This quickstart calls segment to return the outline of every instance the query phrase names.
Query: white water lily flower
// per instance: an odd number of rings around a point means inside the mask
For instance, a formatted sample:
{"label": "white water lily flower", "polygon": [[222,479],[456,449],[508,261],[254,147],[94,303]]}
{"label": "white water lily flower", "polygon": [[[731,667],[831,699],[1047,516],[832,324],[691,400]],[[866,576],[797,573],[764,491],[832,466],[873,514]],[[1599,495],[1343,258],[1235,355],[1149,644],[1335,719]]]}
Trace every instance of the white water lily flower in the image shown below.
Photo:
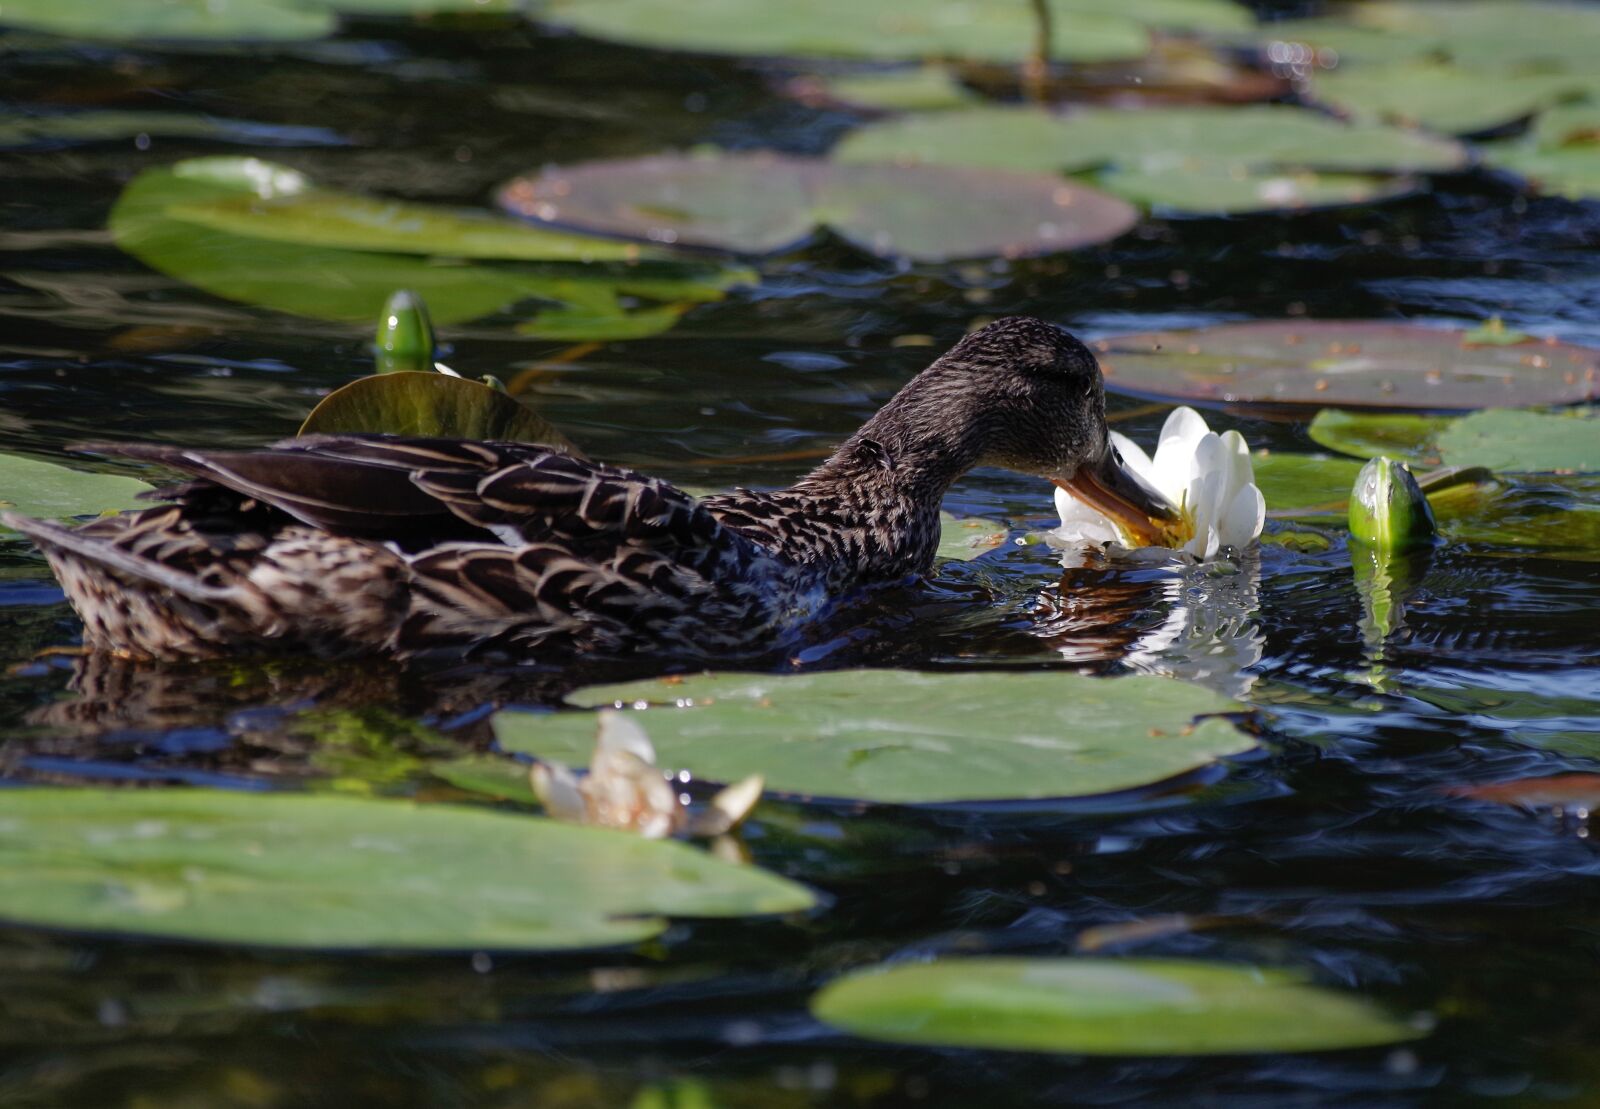
{"label": "white water lily flower", "polygon": [[[1126,468],[1180,509],[1182,520],[1169,531],[1169,540],[1182,552],[1202,561],[1214,558],[1224,548],[1243,550],[1258,538],[1264,525],[1265,501],[1254,482],[1248,446],[1236,430],[1216,435],[1194,409],[1182,406],[1171,413],[1162,429],[1154,459],[1124,435],[1112,431],[1111,438]],[[1050,535],[1057,542],[1073,544],[1126,544],[1122,530],[1108,517],[1058,487],[1055,498],[1062,525]]]}
{"label": "white water lily flower", "polygon": [[632,712],[604,710],[598,714],[596,745],[587,775],[580,779],[571,769],[557,762],[538,762],[530,771],[531,784],[550,816],[558,821],[622,829],[653,839],[685,833],[696,836],[719,836],[744,821],[762,793],[762,777],[753,775],[718,792],[705,810],[691,813],[671,780],[657,767],[654,747]]}

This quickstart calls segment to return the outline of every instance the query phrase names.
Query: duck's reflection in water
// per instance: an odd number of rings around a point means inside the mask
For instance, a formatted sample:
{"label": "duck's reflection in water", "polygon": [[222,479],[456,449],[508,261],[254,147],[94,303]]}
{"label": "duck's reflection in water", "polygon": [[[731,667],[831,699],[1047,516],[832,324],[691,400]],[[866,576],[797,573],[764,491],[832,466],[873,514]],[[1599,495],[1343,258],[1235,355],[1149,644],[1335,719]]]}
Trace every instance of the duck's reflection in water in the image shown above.
{"label": "duck's reflection in water", "polygon": [[1077,555],[1058,581],[1040,595],[1031,632],[1072,662],[1085,664],[1113,662],[1132,672],[1169,676],[1200,684],[1236,699],[1246,695],[1257,678],[1251,670],[1262,658],[1266,638],[1254,618],[1259,606],[1260,556],[1252,550],[1232,558],[1197,564],[1172,560],[1117,563],[1091,551]]}

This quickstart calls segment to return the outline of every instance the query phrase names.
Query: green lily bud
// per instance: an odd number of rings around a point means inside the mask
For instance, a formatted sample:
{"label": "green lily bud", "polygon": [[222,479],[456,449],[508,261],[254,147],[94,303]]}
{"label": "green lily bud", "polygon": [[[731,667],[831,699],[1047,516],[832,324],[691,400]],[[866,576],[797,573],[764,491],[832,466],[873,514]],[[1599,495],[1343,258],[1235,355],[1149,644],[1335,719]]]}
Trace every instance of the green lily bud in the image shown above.
{"label": "green lily bud", "polygon": [[431,372],[434,361],[435,339],[425,303],[419,295],[409,290],[398,290],[390,296],[380,317],[376,337],[376,370],[380,373],[404,371]]}
{"label": "green lily bud", "polygon": [[1358,474],[1349,501],[1349,527],[1354,540],[1378,552],[1396,552],[1433,544],[1437,527],[1429,502],[1407,466],[1382,455],[1369,461]]}

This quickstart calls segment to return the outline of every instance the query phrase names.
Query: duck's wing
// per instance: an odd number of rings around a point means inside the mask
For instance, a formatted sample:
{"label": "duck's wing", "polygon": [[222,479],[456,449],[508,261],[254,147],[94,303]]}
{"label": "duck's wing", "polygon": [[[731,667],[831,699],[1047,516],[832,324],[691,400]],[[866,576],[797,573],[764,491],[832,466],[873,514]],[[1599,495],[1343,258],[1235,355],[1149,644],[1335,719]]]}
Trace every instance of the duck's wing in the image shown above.
{"label": "duck's wing", "polygon": [[695,498],[666,482],[534,445],[376,436],[317,436],[246,452],[95,445],[97,451],[159,462],[189,475],[192,480],[162,493],[201,510],[223,493],[245,510],[265,504],[319,530],[363,540],[393,540],[406,552],[410,568],[410,612],[396,634],[395,647],[411,651],[488,640],[512,640],[531,646],[562,634],[600,646],[636,634],[652,637],[715,609],[750,607],[752,620],[762,618],[756,581],[769,578],[776,562],[770,552],[724,525]]}

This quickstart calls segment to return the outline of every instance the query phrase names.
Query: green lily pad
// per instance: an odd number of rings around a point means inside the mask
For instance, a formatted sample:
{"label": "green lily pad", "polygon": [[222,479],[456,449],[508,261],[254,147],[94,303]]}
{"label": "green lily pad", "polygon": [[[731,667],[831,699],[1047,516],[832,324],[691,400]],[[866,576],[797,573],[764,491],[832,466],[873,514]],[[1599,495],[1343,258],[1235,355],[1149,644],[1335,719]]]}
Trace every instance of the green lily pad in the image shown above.
{"label": "green lily pad", "polygon": [[834,150],[841,161],[904,161],[933,164],[979,165],[1024,170],[1084,171],[1107,165],[1147,172],[1182,172],[1218,163],[1243,170],[1286,168],[1356,171],[1438,172],[1458,169],[1466,163],[1465,149],[1453,141],[1378,124],[1346,124],[1309,110],[1279,105],[1248,105],[1235,107],[1185,106],[1131,110],[1093,107],[1059,115],[1035,108],[988,107],[882,122],[851,132]]}
{"label": "green lily pad", "polygon": [[[530,229],[512,221],[467,218],[454,211],[346,197],[342,209],[297,171],[254,158],[201,158],[142,173],[127,186],[111,212],[109,225],[118,246],[152,267],[218,296],[312,318],[369,323],[396,287],[410,288],[427,300],[434,323],[447,325],[482,316],[531,300],[589,309],[607,329],[640,324],[617,299],[619,292],[651,298],[655,286],[669,288],[677,300],[719,299],[730,285],[751,280],[748,271],[688,262],[658,267],[586,264],[571,260],[581,239]],[[533,259],[541,247],[554,253],[535,268],[460,262],[464,251]],[[321,242],[322,232],[369,249],[341,249]],[[309,196],[314,202],[306,223],[297,218],[293,204]],[[638,249],[590,240],[599,253]],[[656,331],[672,322],[657,314],[646,320]],[[406,221],[388,219],[395,212],[410,213]],[[601,321],[597,305],[612,313]]]}
{"label": "green lily pad", "polygon": [[1448,497],[1429,495],[1440,520],[1441,532],[1448,540],[1477,548],[1574,561],[1600,561],[1600,478],[1589,476],[1527,477],[1453,490]]}
{"label": "green lily pad", "polygon": [[1566,67],[1581,74],[1592,70],[1592,45],[1600,36],[1600,11],[1586,5],[1538,0],[1381,0],[1341,6],[1336,16],[1272,24],[1269,35],[1272,40],[1306,42],[1318,48],[1335,50],[1342,62],[1371,63],[1440,56],[1467,68],[1490,72],[1494,79],[1518,66]]}
{"label": "green lily pad", "polygon": [[[1242,711],[1244,706],[1203,688],[1156,677],[1095,678],[1062,672],[940,674],[868,670],[787,676],[743,674],[709,675],[592,687],[568,698],[584,707],[655,704],[641,719],[664,765],[726,783],[757,773],[776,792],[910,804],[1083,797],[1141,787],[1173,778],[1254,747],[1254,740],[1220,717],[1201,715]],[[493,721],[502,748],[584,766],[594,746],[594,718],[590,714],[501,712]]]}
{"label": "green lily pad", "polygon": [[1452,417],[1346,411],[1338,409],[1326,409],[1317,413],[1308,430],[1309,438],[1325,448],[1362,459],[1386,455],[1418,464],[1433,464],[1438,462],[1437,454],[1432,451],[1431,444],[1439,432],[1451,422]]}
{"label": "green lily pad", "polygon": [[1318,516],[1338,516],[1344,513],[1352,484],[1362,464],[1347,458],[1279,452],[1256,452],[1252,457],[1254,482],[1261,491],[1270,516],[1278,518],[1306,518]]}
{"label": "green lily pad", "polygon": [[1412,63],[1382,66],[1352,66],[1317,72],[1312,86],[1315,96],[1349,115],[1411,126],[1425,126],[1444,133],[1465,134],[1489,130],[1534,114],[1540,110],[1586,94],[1596,83],[1591,75],[1569,72],[1509,72],[1486,76],[1483,70],[1433,62]]}
{"label": "green lily pad", "polygon": [[538,805],[539,801],[530,781],[529,768],[526,764],[507,759],[480,755],[430,762],[427,769],[436,777],[463,791],[529,805]]}
{"label": "green lily pad", "polygon": [[1337,410],[1320,411],[1309,428],[1311,438],[1325,447],[1364,458],[1383,453],[1417,463],[1484,467],[1494,471],[1592,473],[1600,470],[1600,411],[1590,408],[1548,413],[1503,409],[1480,411],[1458,418],[1359,413]]}
{"label": "green lily pad", "polygon": [[0,791],[0,918],[16,924],[235,944],[338,949],[564,949],[633,943],[661,933],[669,916],[734,917],[807,910],[814,900],[804,888],[753,867],[731,865],[684,845],[481,809],[332,796],[165,789],[124,790],[23,788]]}
{"label": "green lily pad", "polygon": [[300,428],[299,435],[369,433],[540,443],[571,451],[572,444],[541,415],[504,393],[482,383],[435,372],[398,371],[363,377],[329,394],[315,407]]}
{"label": "green lily pad", "polygon": [[923,111],[940,110],[972,104],[980,98],[967,87],[945,66],[925,65],[914,68],[799,79],[787,86],[791,94],[804,101],[883,111]]}
{"label": "green lily pad", "polygon": [[1374,123],[1347,124],[1308,110],[1280,105],[1254,105],[1238,107],[1180,106],[1133,111],[1095,107],[1061,115],[1034,108],[975,108],[885,121],[851,132],[833,151],[839,161],[966,165],[1020,170],[1099,171],[1103,187],[1135,200],[1193,211],[1266,210],[1378,199],[1410,185],[1375,181],[1366,173],[1401,174],[1448,171],[1465,165],[1466,151],[1454,141]]}
{"label": "green lily pad", "polygon": [[1420,1031],[1360,997],[1310,984],[1302,975],[1286,971],[1185,960],[991,957],[944,959],[857,972],[830,984],[813,998],[811,1008],[816,1018],[865,1038],[902,1043],[1078,1054],[1150,1056],[1322,1051],[1389,1044],[1417,1038]]}
{"label": "green lily pad", "polygon": [[1519,344],[1472,343],[1463,332],[1366,321],[1256,321],[1191,330],[1119,336],[1096,344],[1109,389],[1141,396],[1209,403],[1268,406],[1305,405],[1439,410],[1572,403],[1600,396],[1600,350],[1535,340]]}
{"label": "green lily pad", "polygon": [[1003,544],[1009,531],[1003,524],[979,518],[960,517],[948,512],[941,512],[941,529],[940,540],[936,553],[937,558],[964,561],[973,559]]}
{"label": "green lily pad", "polygon": [[[0,454],[0,509],[38,518],[53,518],[92,515],[135,507],[138,495],[151,489],[148,484],[130,477],[79,470],[18,455]],[[0,535],[14,534],[0,524]]]}
{"label": "green lily pad", "polygon": [[1307,170],[1281,171],[1237,171],[1216,164],[1185,173],[1112,169],[1092,177],[1096,184],[1114,194],[1151,209],[1203,214],[1263,211],[1289,211],[1376,203],[1412,194],[1420,187],[1416,179],[1407,177],[1325,173]]}
{"label": "green lily pad", "polygon": [[256,145],[301,146],[336,146],[345,142],[337,133],[327,128],[270,124],[174,112],[103,110],[15,115],[0,121],[0,147],[51,146],[128,139],[141,135],[205,140]]}
{"label": "green lily pad", "polygon": [[755,154],[628,159],[549,169],[532,179],[518,179],[501,191],[501,204],[525,216],[643,240],[762,254],[793,246],[824,226],[872,253],[932,262],[994,255],[1015,256],[1050,253],[1115,238],[1134,224],[1137,214],[1123,202],[1052,176],[961,168],[917,169],[883,165],[839,165],[821,160]]}
{"label": "green lily pad", "polygon": [[[1032,50],[1036,27],[1028,4],[964,3],[959,0],[928,0],[911,6],[888,0],[814,0],[805,4],[773,5],[764,0],[704,0],[688,5],[669,0],[552,0],[539,13],[543,20],[593,37],[642,47],[744,56],[818,56],[883,59],[954,57],[1010,62],[1020,61]],[[1079,11],[1071,0],[1054,0],[1054,54],[1059,60],[1081,62],[1140,57],[1149,47],[1149,34],[1140,23],[1103,3],[1088,3]],[[1233,6],[1208,0],[1184,6],[1196,12]],[[1130,0],[1125,7],[1136,10],[1140,0]]]}
{"label": "green lily pad", "polygon": [[1481,148],[1484,159],[1490,164],[1524,177],[1542,192],[1578,199],[1600,199],[1600,105],[1585,103],[1554,108],[1540,116],[1527,135],[1502,142],[1486,144]]}
{"label": "green lily pad", "polygon": [[25,28],[73,38],[109,40],[158,40],[263,41],[316,39],[333,32],[337,23],[331,11],[273,0],[121,0],[108,6],[103,0],[7,0],[0,10],[0,25]]}
{"label": "green lily pad", "polygon": [[1498,471],[1537,472],[1543,471],[1600,472],[1600,411],[1593,408],[1549,414],[1504,409],[1476,412],[1452,422],[1437,435],[1436,443],[1442,460],[1449,465],[1481,466]]}
{"label": "green lily pad", "polygon": [[[269,196],[246,194],[193,203],[176,203],[168,206],[168,215],[182,222],[252,239],[352,250],[487,260],[558,262],[634,261],[665,256],[663,252],[634,244],[540,227],[487,212],[475,212],[357,195],[312,187],[303,177],[290,171],[283,179],[288,188],[279,187]],[[182,175],[192,163],[182,163],[174,171]]]}
{"label": "green lily pad", "polygon": [[470,13],[504,13],[519,10],[522,0],[118,0],[110,5],[101,0],[8,0],[0,9],[0,25],[15,26],[80,39],[126,41],[293,41],[319,38],[333,33],[337,26],[336,13],[376,16],[411,16],[443,12]]}

